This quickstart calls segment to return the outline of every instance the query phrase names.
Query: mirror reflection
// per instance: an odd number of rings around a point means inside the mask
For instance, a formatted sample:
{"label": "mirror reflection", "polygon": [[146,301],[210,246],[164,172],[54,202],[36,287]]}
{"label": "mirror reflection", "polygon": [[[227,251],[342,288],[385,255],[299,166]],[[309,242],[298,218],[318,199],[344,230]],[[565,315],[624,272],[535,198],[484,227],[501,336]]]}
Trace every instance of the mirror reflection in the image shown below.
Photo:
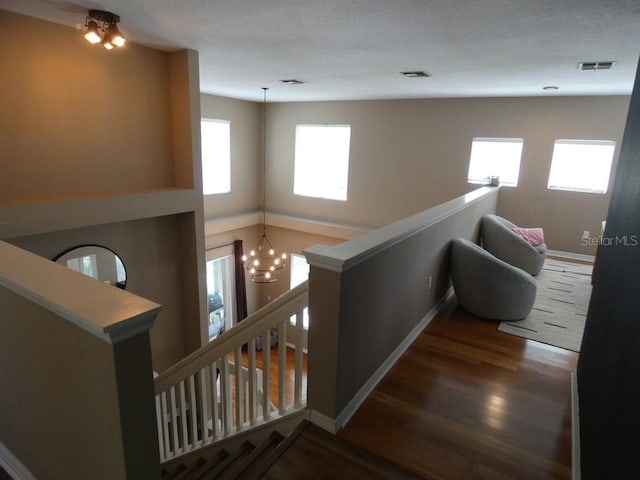
{"label": "mirror reflection", "polygon": [[62,253],[53,260],[56,262],[85,275],[99,280],[125,290],[127,280],[125,267],[120,257],[113,251],[105,247],[97,245],[85,245],[72,248]]}

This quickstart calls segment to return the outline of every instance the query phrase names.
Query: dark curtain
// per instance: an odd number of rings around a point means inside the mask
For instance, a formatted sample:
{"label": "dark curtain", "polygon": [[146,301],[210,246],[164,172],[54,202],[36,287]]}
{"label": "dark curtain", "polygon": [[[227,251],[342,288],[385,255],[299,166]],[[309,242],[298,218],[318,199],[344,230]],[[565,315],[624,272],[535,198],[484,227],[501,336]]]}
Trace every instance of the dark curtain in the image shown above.
{"label": "dark curtain", "polygon": [[234,250],[235,278],[236,310],[236,321],[239,322],[247,317],[247,308],[246,289],[244,264],[242,260],[243,252],[243,244],[242,240],[234,240],[233,245]]}

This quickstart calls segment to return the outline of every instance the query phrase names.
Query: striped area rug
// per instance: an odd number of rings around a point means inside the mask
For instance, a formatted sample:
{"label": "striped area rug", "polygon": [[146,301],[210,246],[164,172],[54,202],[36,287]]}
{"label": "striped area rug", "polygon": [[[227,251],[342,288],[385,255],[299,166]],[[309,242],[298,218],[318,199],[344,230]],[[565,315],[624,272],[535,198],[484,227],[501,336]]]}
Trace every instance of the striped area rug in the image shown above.
{"label": "striped area rug", "polygon": [[532,311],[526,319],[518,321],[511,321],[501,322],[498,328],[499,331],[523,337],[577,352],[579,352],[591,293],[591,274],[593,266],[547,258],[541,272],[535,277],[537,284],[537,294]]}

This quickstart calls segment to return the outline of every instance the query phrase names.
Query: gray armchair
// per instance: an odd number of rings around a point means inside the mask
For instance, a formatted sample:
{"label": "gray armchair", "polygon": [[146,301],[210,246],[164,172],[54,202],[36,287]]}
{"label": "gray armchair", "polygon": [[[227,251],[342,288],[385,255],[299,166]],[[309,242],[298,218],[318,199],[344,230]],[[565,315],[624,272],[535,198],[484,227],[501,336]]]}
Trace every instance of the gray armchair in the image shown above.
{"label": "gray armchair", "polygon": [[540,271],[544,262],[547,248],[544,243],[538,246],[533,246],[513,230],[517,225],[497,215],[490,214],[484,216],[482,220],[482,246],[488,251],[500,259],[527,272],[532,275],[537,275]]}
{"label": "gray armchair", "polygon": [[534,278],[524,271],[497,258],[479,246],[465,239],[458,238],[451,241],[451,269],[453,285],[459,304],[468,311],[480,317],[495,320],[517,320],[525,318],[531,310],[536,296],[537,287]]}

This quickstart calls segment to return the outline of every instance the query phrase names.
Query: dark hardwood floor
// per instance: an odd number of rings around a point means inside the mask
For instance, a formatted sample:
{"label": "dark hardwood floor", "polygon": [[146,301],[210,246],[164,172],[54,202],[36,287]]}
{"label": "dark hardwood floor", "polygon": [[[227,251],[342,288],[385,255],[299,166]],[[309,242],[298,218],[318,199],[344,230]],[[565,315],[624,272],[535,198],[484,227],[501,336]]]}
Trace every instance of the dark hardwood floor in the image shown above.
{"label": "dark hardwood floor", "polygon": [[579,354],[499,332],[497,323],[478,319],[458,307],[453,301],[423,332],[381,382],[338,436],[342,439],[426,479],[456,480],[461,479],[571,479],[571,397],[570,376],[576,365]]}

